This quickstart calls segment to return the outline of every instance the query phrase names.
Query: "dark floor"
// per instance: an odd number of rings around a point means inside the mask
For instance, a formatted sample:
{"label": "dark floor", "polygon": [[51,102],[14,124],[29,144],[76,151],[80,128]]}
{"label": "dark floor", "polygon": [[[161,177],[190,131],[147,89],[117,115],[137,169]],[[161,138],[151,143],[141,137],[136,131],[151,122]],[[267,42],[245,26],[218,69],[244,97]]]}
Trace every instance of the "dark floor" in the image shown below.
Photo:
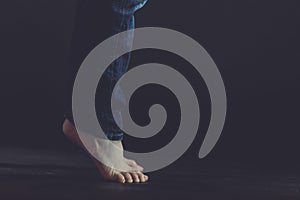
{"label": "dark floor", "polygon": [[279,200],[300,199],[300,174],[289,171],[282,172],[278,171],[260,170],[252,166],[215,163],[208,164],[200,160],[185,159],[181,159],[174,164],[160,171],[150,174],[151,182],[144,184],[122,184],[106,182],[101,179],[90,161],[82,154],[64,153],[41,151],[36,152],[22,149],[2,149],[0,154],[2,164],[0,166],[0,195],[1,199],[109,199],[153,199],[162,197],[165,199],[181,199],[185,198],[192,199],[253,199],[277,199]]}

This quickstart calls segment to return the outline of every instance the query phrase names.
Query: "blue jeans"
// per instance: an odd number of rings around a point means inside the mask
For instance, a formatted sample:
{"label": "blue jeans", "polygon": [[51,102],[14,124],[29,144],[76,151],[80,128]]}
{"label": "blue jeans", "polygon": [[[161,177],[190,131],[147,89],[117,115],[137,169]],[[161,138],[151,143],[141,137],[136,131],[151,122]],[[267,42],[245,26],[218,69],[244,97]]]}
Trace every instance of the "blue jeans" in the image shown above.
{"label": "blue jeans", "polygon": [[[64,117],[74,124],[74,121],[72,113],[72,89],[77,72],[81,64],[90,51],[105,39],[120,32],[133,29],[135,28],[134,13],[145,5],[148,0],[80,0],[78,6],[75,25],[71,45],[71,50],[69,55],[68,70],[69,77],[68,82],[68,91],[67,109]],[[130,60],[130,53],[127,53],[114,61],[107,69],[101,78],[96,94],[96,111],[99,122],[108,139],[118,141],[123,139],[123,130],[115,122],[112,114],[110,105],[112,93],[115,86],[117,92],[116,96],[120,102],[124,102],[124,97],[122,91],[116,84],[120,77],[127,71]],[[117,45],[124,45],[130,52],[133,42],[133,34],[128,36],[127,40]],[[118,120],[120,125],[122,123],[121,113],[115,120]]]}

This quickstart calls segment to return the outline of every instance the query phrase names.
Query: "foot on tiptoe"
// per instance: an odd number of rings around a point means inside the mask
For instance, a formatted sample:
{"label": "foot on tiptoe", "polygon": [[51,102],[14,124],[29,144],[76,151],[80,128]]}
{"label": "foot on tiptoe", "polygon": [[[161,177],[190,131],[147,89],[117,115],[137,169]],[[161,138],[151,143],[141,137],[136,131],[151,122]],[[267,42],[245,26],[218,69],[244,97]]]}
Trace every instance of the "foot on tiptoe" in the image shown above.
{"label": "foot on tiptoe", "polygon": [[[103,178],[107,180],[114,181],[122,183],[143,183],[148,181],[148,176],[142,173],[143,169],[144,168],[139,165],[133,160],[128,159],[123,156],[123,146],[121,141],[111,141],[103,139],[93,139],[92,145],[94,145],[96,150],[97,159],[90,155],[93,159],[97,167]],[[75,128],[72,123],[66,119],[63,124],[63,132],[67,138],[78,145],[83,148],[88,152],[82,143]],[[104,163],[109,163],[109,165],[102,164]]]}

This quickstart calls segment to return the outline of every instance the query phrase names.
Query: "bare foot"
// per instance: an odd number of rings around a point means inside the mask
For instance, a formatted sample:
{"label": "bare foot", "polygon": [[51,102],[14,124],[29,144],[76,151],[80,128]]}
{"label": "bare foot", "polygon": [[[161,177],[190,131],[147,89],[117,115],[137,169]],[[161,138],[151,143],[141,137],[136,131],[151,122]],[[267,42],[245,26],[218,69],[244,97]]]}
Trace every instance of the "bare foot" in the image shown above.
{"label": "bare foot", "polygon": [[[133,160],[128,159],[123,156],[123,146],[121,141],[111,141],[103,139],[92,139],[91,145],[95,146],[95,151],[92,155],[97,155],[97,159],[89,153],[82,143],[79,137],[75,127],[66,119],[63,124],[63,131],[66,137],[78,145],[82,148],[87,151],[94,161],[103,178],[108,180],[115,181],[122,183],[142,183],[148,181],[148,176],[142,174],[143,168],[139,165]],[[115,144],[118,148],[111,146]],[[102,164],[104,163],[109,163],[109,165]]]}

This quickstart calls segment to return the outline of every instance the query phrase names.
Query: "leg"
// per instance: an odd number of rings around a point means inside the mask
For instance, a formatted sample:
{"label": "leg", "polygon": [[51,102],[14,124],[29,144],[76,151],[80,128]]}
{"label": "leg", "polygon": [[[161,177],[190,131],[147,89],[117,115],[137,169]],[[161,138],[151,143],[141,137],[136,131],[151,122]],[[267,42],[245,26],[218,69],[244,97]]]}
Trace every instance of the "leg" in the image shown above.
{"label": "leg", "polygon": [[[130,53],[127,53],[116,60],[112,64],[106,71],[103,76],[104,84],[103,92],[98,92],[96,96],[96,101],[100,107],[95,106],[98,113],[98,117],[102,123],[101,125],[108,138],[111,140],[121,141],[123,136],[123,131],[116,124],[113,120],[118,120],[120,125],[122,123],[121,110],[117,118],[118,119],[114,119],[112,114],[110,105],[112,92],[115,86],[117,89],[117,93],[116,97],[121,105],[124,101],[124,97],[122,92],[120,88],[116,84],[120,77],[127,71],[130,60]],[[135,28],[135,22],[134,13],[139,9],[143,7],[148,0],[112,0],[112,18],[113,20],[112,35],[119,33],[123,31],[131,30]],[[115,44],[112,46],[124,46],[129,52],[132,48],[133,41],[134,37],[133,33],[127,35],[126,41],[115,41]]]}
{"label": "leg", "polygon": [[[88,53],[111,33],[114,34],[134,28],[134,12],[143,6],[147,0],[116,0],[110,1],[88,0],[83,0],[79,2],[78,15],[72,42],[72,51],[70,57],[70,73],[71,77],[69,86],[70,98],[74,80],[79,66]],[[110,104],[111,94],[114,87],[119,78],[126,72],[130,58],[130,54],[126,54],[118,59],[107,69],[102,78],[102,83],[106,86],[96,94],[96,108],[98,117],[102,128],[110,140],[115,140],[115,143],[123,150],[121,140],[123,136],[123,132],[115,123],[111,113]],[[111,180],[117,180],[121,182],[142,182],[147,181],[148,177],[139,172],[143,169],[133,161],[123,157],[123,152],[108,152],[107,144],[109,143],[105,140],[97,140],[97,144],[100,157],[114,163],[125,171],[117,171],[100,163],[95,158],[95,162],[104,178]],[[63,128],[65,135],[70,139],[82,147],[84,147],[81,142],[76,131],[72,117],[71,98],[69,100],[69,107],[66,113],[66,119]],[[93,9],[100,7],[105,8],[102,14],[106,13],[105,20],[109,15],[113,21],[103,20],[93,12],[98,11]],[[133,42],[133,35],[129,35],[127,41],[121,44],[130,50]],[[104,27],[112,27],[112,32],[106,31]],[[118,95],[122,102],[122,90]],[[117,120],[123,120],[120,116]]]}
{"label": "leg", "polygon": [[[134,19],[134,14],[136,11],[144,6],[147,0],[104,0],[100,1],[94,0],[81,0],[78,5],[75,29],[73,35],[71,47],[71,52],[69,58],[69,75],[70,73],[68,84],[68,103],[65,116],[74,126],[74,122],[72,112],[72,90],[77,71],[84,59],[93,48],[109,36],[123,31],[130,30],[135,28]],[[119,79],[127,70],[130,60],[130,53],[129,53],[117,59],[109,66],[101,79],[101,85],[105,87],[97,89],[96,98],[96,106],[97,116],[101,124],[101,126],[109,139],[118,141],[122,140],[123,132],[116,124],[112,115],[110,107],[111,95],[116,83]],[[114,41],[120,45],[124,45],[126,49],[131,50],[133,41],[133,34],[129,34],[126,41]],[[122,91],[119,90],[118,96],[121,103],[122,101]],[[122,121],[121,117],[115,120]],[[107,20],[107,18],[111,18],[111,20]],[[99,14],[94,14],[98,12]]]}

